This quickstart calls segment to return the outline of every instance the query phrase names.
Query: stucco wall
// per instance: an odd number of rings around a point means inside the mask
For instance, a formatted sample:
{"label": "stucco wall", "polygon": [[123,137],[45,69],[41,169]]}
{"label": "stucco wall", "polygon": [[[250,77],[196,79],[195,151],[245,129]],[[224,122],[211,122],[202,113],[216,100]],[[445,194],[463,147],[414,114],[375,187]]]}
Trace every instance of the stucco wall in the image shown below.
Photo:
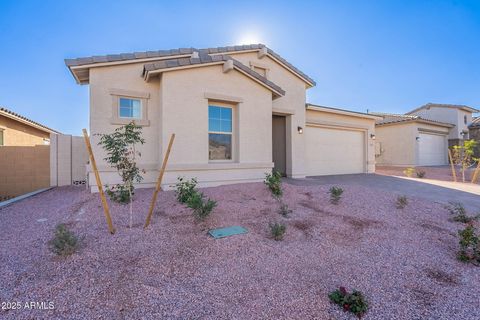
{"label": "stucco wall", "polygon": [[376,142],[380,144],[380,156],[377,156],[376,163],[380,165],[397,165],[412,166],[416,164],[416,138],[418,130],[416,123],[406,123],[404,124],[389,125],[377,126],[375,130],[376,138]]}
{"label": "stucco wall", "polygon": [[[164,180],[164,187],[168,188],[178,176],[197,177],[202,185],[213,185],[223,183],[233,183],[241,181],[258,181],[264,178],[264,173],[272,169],[271,129],[272,103],[272,95],[270,91],[242,74],[234,70],[224,73],[221,65],[166,72],[159,79],[152,78],[148,84],[140,77],[143,64],[132,64],[122,66],[95,68],[90,71],[90,130],[93,149],[104,184],[119,183],[119,176],[104,162],[105,152],[97,145],[99,138],[94,134],[111,132],[119,125],[113,125],[110,120],[112,116],[112,100],[111,89],[118,89],[134,91],[149,94],[148,103],[148,126],[143,127],[143,133],[146,143],[138,148],[142,155],[138,165],[146,171],[145,178],[140,187],[150,187],[154,185],[171,133],[176,133],[176,138],[173,146]],[[241,98],[242,102],[235,106],[236,116],[234,120],[237,125],[235,135],[237,143],[234,163],[208,163],[208,101],[205,97],[205,92]],[[96,190],[96,182],[90,172],[89,183]]]}
{"label": "stucco wall", "polygon": [[[428,109],[424,108],[415,113],[427,119],[437,120],[437,121],[454,124],[456,126],[451,129],[448,138],[451,139],[463,139],[463,137],[460,133],[463,131],[468,131],[468,126],[472,121],[472,113],[462,110],[456,108],[440,107],[431,107]],[[467,116],[467,124],[465,124],[464,120],[464,116]]]}
{"label": "stucco wall", "polygon": [[284,96],[273,101],[273,111],[287,111],[292,110],[294,114],[286,117],[287,137],[287,157],[286,162],[287,168],[287,175],[291,177],[296,177],[300,178],[305,176],[305,164],[304,160],[305,150],[305,137],[297,132],[297,126],[305,127],[305,113],[306,91],[306,86],[305,82],[279,64],[274,60],[267,56],[259,59],[257,51],[252,53],[244,53],[232,54],[233,57],[247,66],[252,62],[259,64],[268,68],[268,79],[274,82],[287,92]]}
{"label": "stucco wall", "polygon": [[3,130],[4,142],[4,146],[27,146],[44,145],[44,139],[49,139],[49,133],[35,128],[7,117],[0,115],[0,130]]}
{"label": "stucco wall", "polygon": [[[429,132],[442,133],[448,136],[449,128],[422,123],[412,122],[402,123],[378,126],[376,126],[376,141],[380,143],[381,153],[376,159],[376,163],[381,165],[417,166],[419,159],[418,143],[416,139],[419,135],[420,132]],[[447,144],[445,144],[445,148],[447,148]]]}
{"label": "stucco wall", "polygon": [[[375,133],[375,120],[373,119],[362,118],[358,117],[315,110],[306,110],[306,122],[318,125],[322,125],[328,127],[350,129],[348,128],[360,129],[365,132],[366,141],[365,142],[366,162],[367,173],[375,173],[375,140],[371,139],[370,135]],[[306,148],[315,147],[307,145],[306,144]]]}

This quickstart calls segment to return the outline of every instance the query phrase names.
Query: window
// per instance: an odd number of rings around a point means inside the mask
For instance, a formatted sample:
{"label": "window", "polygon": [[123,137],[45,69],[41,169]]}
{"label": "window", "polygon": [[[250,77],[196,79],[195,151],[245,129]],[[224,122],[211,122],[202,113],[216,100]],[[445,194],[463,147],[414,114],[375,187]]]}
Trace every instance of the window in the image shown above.
{"label": "window", "polygon": [[0,129],[0,146],[3,146],[4,144],[4,130]]}
{"label": "window", "polygon": [[232,107],[223,107],[212,105],[210,105],[208,110],[209,118],[209,160],[232,160]]}
{"label": "window", "polygon": [[467,124],[467,115],[464,115],[464,124]]}
{"label": "window", "polygon": [[139,99],[135,99],[120,97],[119,100],[119,117],[122,118],[142,119],[141,100]]}

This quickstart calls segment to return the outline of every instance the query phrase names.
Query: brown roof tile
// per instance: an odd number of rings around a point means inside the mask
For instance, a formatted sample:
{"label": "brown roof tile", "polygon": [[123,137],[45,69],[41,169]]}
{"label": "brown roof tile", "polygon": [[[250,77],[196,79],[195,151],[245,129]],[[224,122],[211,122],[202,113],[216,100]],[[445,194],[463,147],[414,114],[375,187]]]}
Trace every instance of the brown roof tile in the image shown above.
{"label": "brown roof tile", "polygon": [[3,107],[0,107],[0,115],[3,114],[8,116],[9,115],[14,117],[20,119],[37,127],[39,127],[45,131],[55,133],[61,133],[57,131],[39,123],[34,121]]}

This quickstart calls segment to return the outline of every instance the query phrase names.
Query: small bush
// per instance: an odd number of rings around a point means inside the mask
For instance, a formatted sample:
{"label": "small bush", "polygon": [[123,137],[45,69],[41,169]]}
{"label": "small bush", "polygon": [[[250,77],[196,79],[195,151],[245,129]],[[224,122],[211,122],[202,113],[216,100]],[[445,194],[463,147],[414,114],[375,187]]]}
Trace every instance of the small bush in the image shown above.
{"label": "small bush", "polygon": [[467,262],[471,262],[475,264],[480,264],[480,240],[478,232],[473,225],[474,224],[469,223],[464,229],[459,231],[458,234],[460,238],[459,242],[460,246],[460,249],[457,256],[460,261]]}
{"label": "small bush", "polygon": [[343,188],[334,186],[329,189],[330,197],[330,202],[333,204],[338,204],[340,200],[343,193]]}
{"label": "small bush", "polygon": [[178,181],[175,185],[175,192],[177,200],[181,203],[187,203],[188,201],[196,192],[195,188],[196,188],[198,182],[194,177],[190,180],[186,180],[182,177],[178,177]]}
{"label": "small bush", "polygon": [[65,224],[59,224],[56,226],[54,238],[50,240],[49,244],[51,249],[55,254],[65,256],[73,254],[76,250],[79,242],[77,236],[73,232],[69,231]]}
{"label": "small bush", "polygon": [[422,170],[421,171],[417,171],[416,174],[418,178],[424,178],[426,176],[426,172]]}
{"label": "small bush", "polygon": [[281,215],[284,217],[288,217],[292,212],[292,211],[288,206],[286,203],[280,202],[279,213]]}
{"label": "small bush", "polygon": [[411,177],[412,177],[415,172],[415,168],[411,167],[407,168],[402,172],[406,175],[404,176]]}
{"label": "small bush", "polygon": [[271,192],[274,197],[279,198],[283,195],[283,192],[281,186],[281,175],[278,171],[274,171],[270,174],[271,173],[266,173],[266,175],[264,183],[267,185]]}
{"label": "small bush", "polygon": [[469,223],[480,218],[478,215],[474,217],[468,216],[465,208],[462,203],[458,202],[450,202],[448,206],[445,207],[453,216],[451,220],[457,222],[465,223]]}
{"label": "small bush", "polygon": [[120,203],[125,204],[130,202],[130,194],[133,196],[134,194],[134,188],[132,185],[130,188],[130,193],[129,191],[127,186],[120,184],[118,184],[111,187],[110,188],[107,184],[105,192],[109,197],[111,200]]}
{"label": "small bush", "polygon": [[406,196],[398,196],[396,202],[396,208],[399,209],[404,209],[408,204],[408,200]]}
{"label": "small bush", "polygon": [[285,232],[286,232],[286,227],[284,224],[278,223],[272,223],[269,225],[270,229],[270,233],[273,239],[277,241],[279,241],[283,240]]}
{"label": "small bush", "polygon": [[340,288],[330,293],[329,296],[330,300],[336,304],[342,307],[344,311],[348,311],[354,313],[359,319],[367,312],[368,308],[368,304],[362,293],[359,291],[353,290],[353,293],[348,293],[344,287],[340,287]]}
{"label": "small bush", "polygon": [[217,205],[216,201],[209,199],[208,198],[205,202],[203,193],[196,192],[188,199],[187,206],[193,210],[194,217],[198,220],[202,221],[206,219]]}

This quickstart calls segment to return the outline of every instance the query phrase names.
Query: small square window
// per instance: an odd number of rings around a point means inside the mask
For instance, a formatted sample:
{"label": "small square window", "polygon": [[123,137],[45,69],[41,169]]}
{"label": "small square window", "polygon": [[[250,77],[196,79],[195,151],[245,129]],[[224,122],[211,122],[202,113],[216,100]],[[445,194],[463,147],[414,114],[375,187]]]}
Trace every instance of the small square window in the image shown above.
{"label": "small square window", "polygon": [[121,118],[142,119],[141,100],[139,99],[135,99],[119,97],[119,117]]}

